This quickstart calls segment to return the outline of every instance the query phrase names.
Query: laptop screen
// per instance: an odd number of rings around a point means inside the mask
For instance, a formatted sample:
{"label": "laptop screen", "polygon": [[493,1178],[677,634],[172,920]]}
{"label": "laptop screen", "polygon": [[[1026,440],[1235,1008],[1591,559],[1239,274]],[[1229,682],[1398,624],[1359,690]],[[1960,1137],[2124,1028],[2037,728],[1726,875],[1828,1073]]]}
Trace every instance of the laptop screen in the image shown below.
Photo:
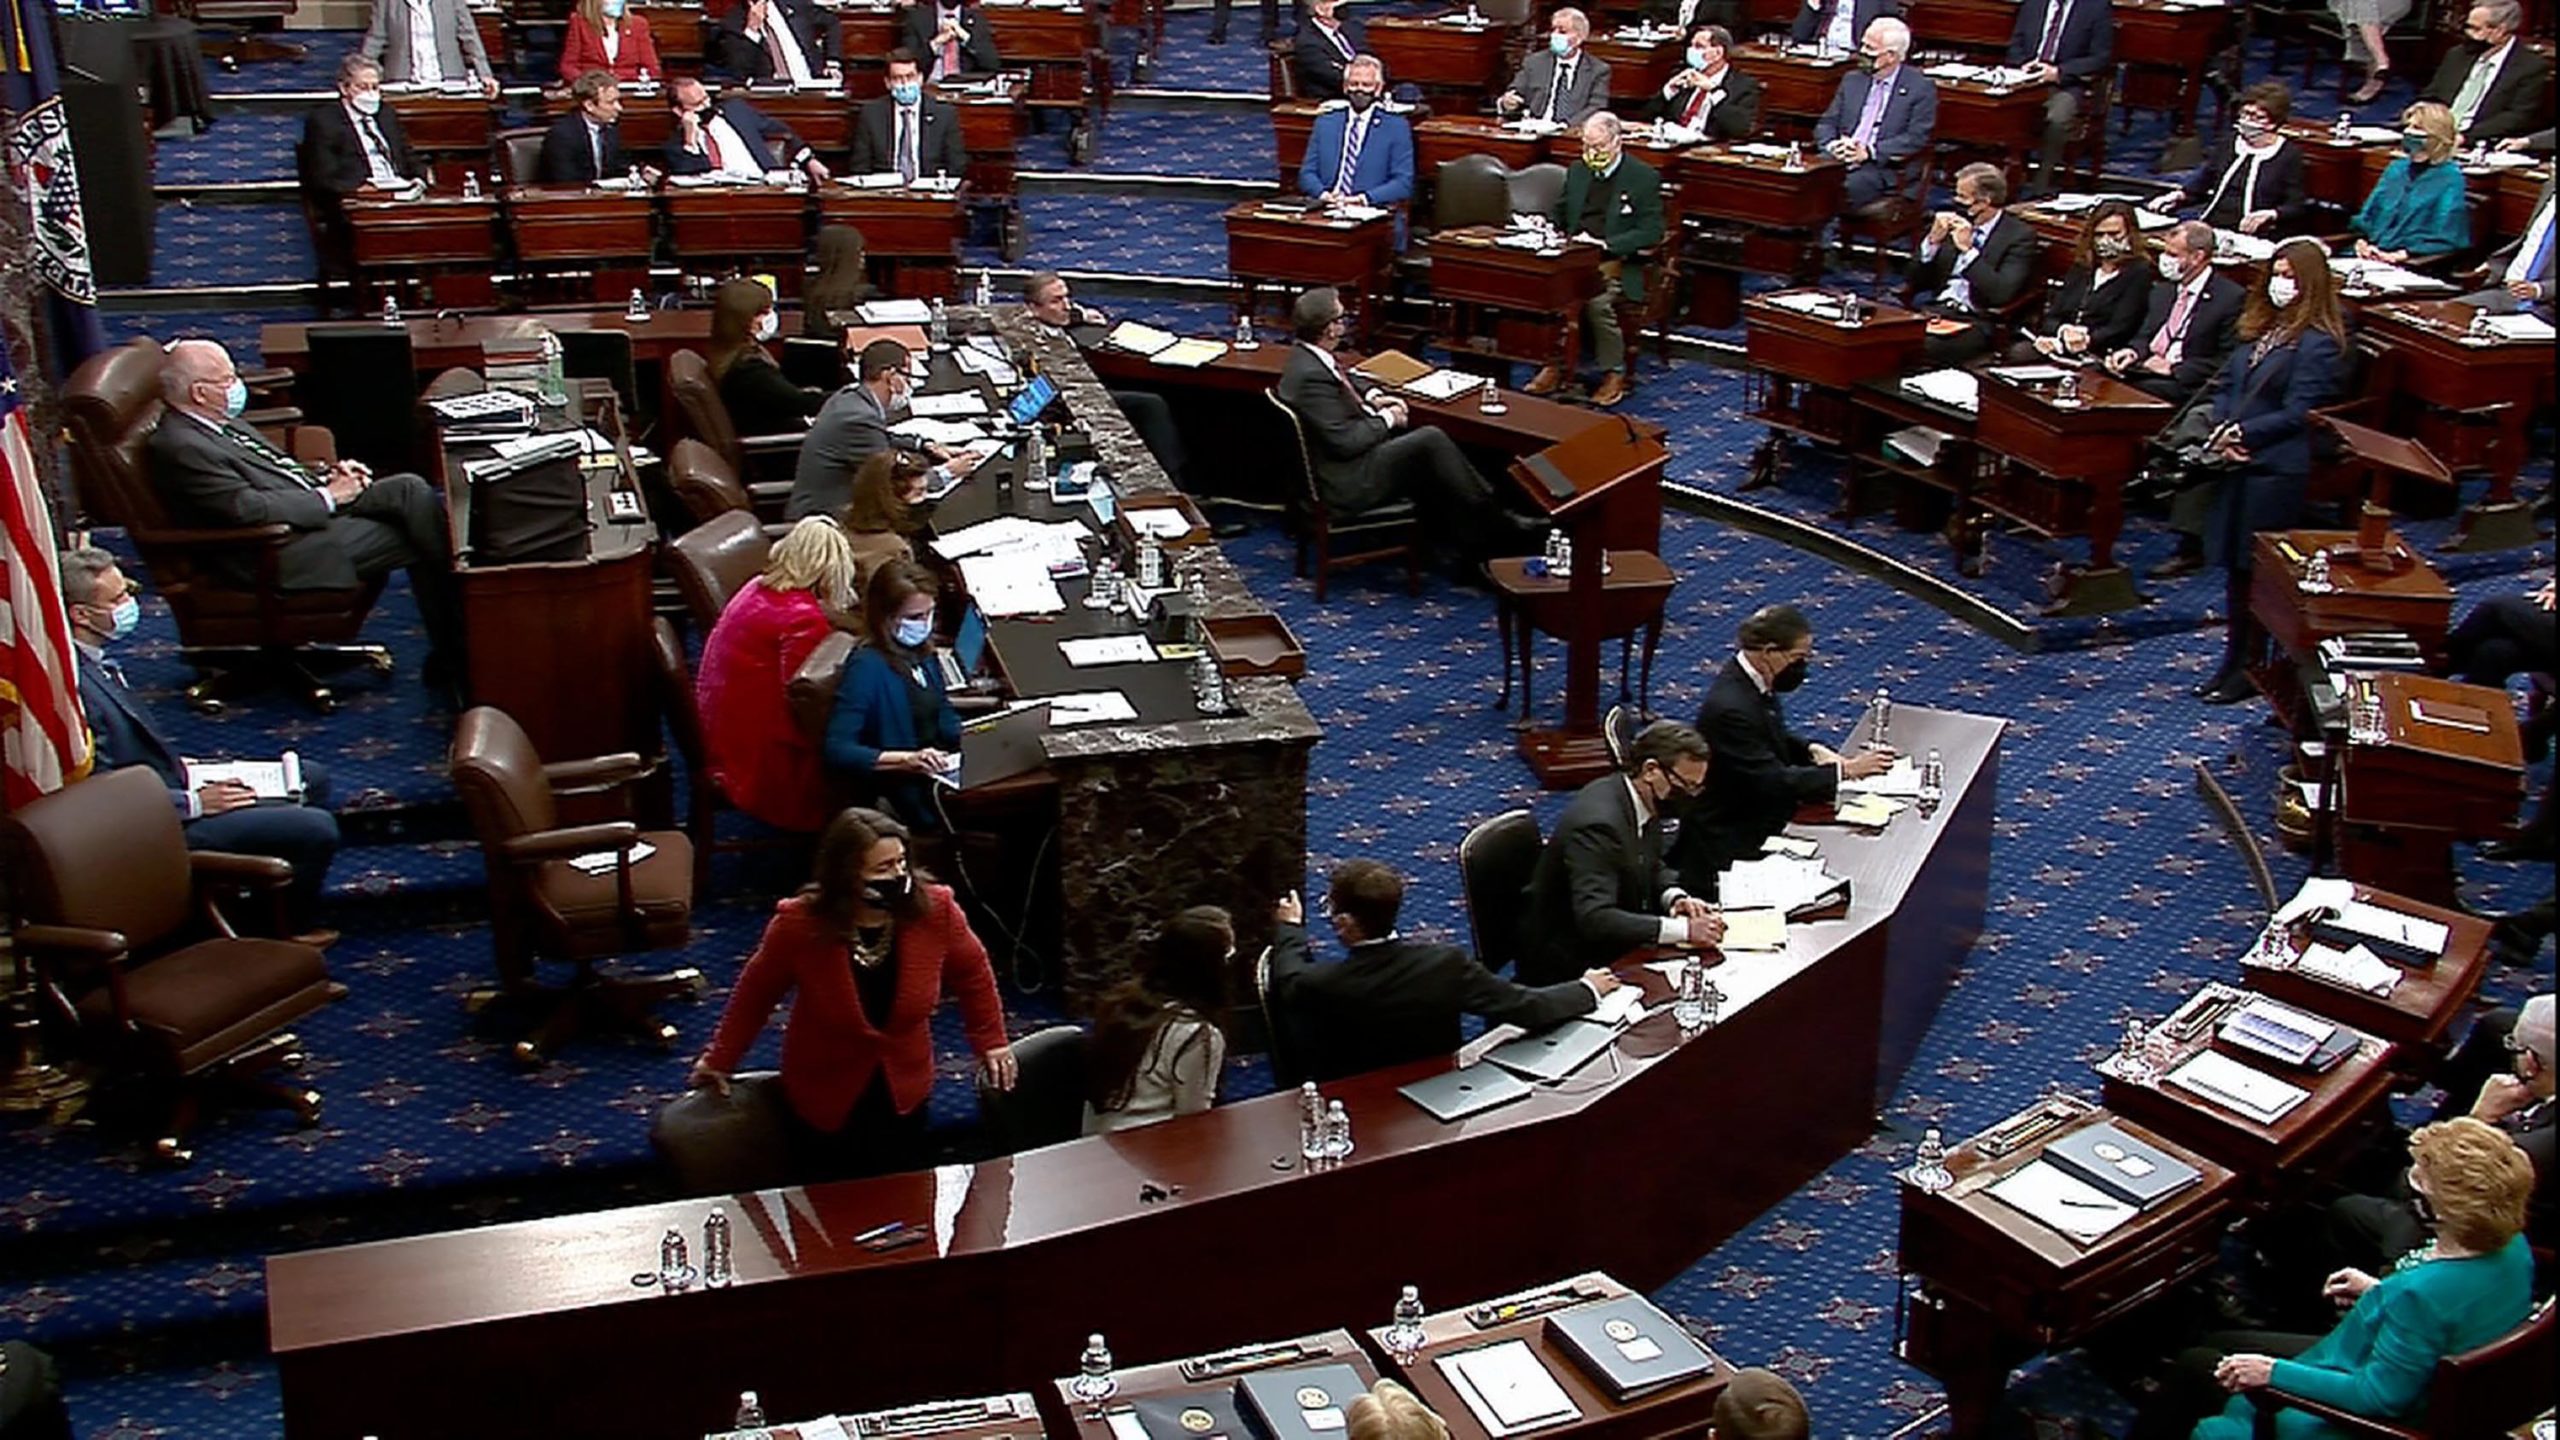
{"label": "laptop screen", "polygon": [[980,672],[987,640],[987,628],[982,612],[974,602],[965,608],[954,635],[951,648],[953,657],[963,674],[974,677]]}
{"label": "laptop screen", "polygon": [[1051,378],[1044,374],[1033,376],[1029,383],[1011,399],[1008,405],[1009,418],[1018,426],[1026,426],[1034,422],[1058,396],[1057,386]]}
{"label": "laptop screen", "polygon": [[1096,475],[1088,487],[1085,498],[1100,525],[1106,528],[1112,525],[1116,518],[1116,495],[1108,479]]}

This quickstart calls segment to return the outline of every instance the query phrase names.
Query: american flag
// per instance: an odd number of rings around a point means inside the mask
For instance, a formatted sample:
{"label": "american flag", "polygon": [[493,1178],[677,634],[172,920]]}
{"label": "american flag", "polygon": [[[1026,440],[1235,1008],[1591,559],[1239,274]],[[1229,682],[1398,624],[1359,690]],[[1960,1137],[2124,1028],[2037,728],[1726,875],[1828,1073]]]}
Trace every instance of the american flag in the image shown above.
{"label": "american flag", "polygon": [[73,648],[60,585],[54,530],[29,441],[30,433],[15,371],[0,344],[0,527],[0,657],[0,790],[12,811],[87,774],[91,759],[90,740],[76,686]]}

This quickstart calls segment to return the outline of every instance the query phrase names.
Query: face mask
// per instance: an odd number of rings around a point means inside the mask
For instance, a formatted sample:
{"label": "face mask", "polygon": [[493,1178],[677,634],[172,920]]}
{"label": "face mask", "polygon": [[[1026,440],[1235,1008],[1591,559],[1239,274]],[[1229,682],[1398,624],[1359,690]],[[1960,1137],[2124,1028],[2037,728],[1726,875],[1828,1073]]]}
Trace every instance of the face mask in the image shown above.
{"label": "face mask", "polygon": [[776,312],[768,310],[760,313],[756,319],[753,329],[753,338],[759,342],[769,342],[778,335],[778,316]]}
{"label": "face mask", "polygon": [[2421,156],[2428,146],[2428,137],[2422,133],[2403,134],[2401,141],[2401,148],[2405,154],[2414,157]]}
{"label": "face mask", "polygon": [[1705,50],[1693,47],[1686,51],[1686,63],[1691,70],[1704,71],[1708,65],[1708,56]]}
{"label": "face mask", "polygon": [[1345,92],[1345,100],[1354,113],[1364,113],[1372,107],[1379,98],[1376,93],[1364,90],[1351,90]]}
{"label": "face mask", "polygon": [[1595,172],[1604,172],[1615,163],[1617,156],[1611,152],[1595,150],[1586,150],[1583,155],[1586,166]]}
{"label": "face mask", "polygon": [[2272,131],[2272,126],[2263,123],[2251,121],[2241,121],[2237,127],[2237,133],[2241,141],[2254,146],[2263,141]]}
{"label": "face mask", "polygon": [[350,104],[359,115],[372,116],[378,113],[381,107],[382,101],[379,91],[364,91],[353,94],[350,98]]}
{"label": "face mask", "polygon": [[1809,673],[1809,658],[1793,660],[1771,678],[1771,690],[1776,693],[1789,693],[1801,687],[1805,682]]}
{"label": "face mask", "polygon": [[900,646],[910,649],[920,648],[930,639],[932,622],[930,617],[901,617],[896,622],[894,629],[894,638]]}
{"label": "face mask", "polygon": [[603,0],[602,7],[602,13],[609,18],[618,19],[623,15],[625,8],[625,0]]}
{"label": "face mask", "polygon": [[244,380],[235,375],[229,383],[225,395],[225,418],[237,418],[246,410],[248,391]]}
{"label": "face mask", "polygon": [[1568,35],[1550,33],[1550,50],[1553,55],[1561,57],[1571,54],[1572,42]]}
{"label": "face mask", "polygon": [[2118,236],[2101,235],[2095,239],[2093,248],[2095,256],[2101,260],[2120,260],[2130,255],[2132,248],[2127,240]]}
{"label": "face mask", "polygon": [[893,416],[905,414],[910,409],[910,392],[904,385],[893,385],[890,389],[885,401],[885,407],[888,413]]}
{"label": "face mask", "polygon": [[912,874],[902,874],[892,878],[866,880],[864,887],[865,896],[874,905],[884,908],[891,908],[906,900],[912,889]]}
{"label": "face mask", "polygon": [[2280,310],[2291,306],[2298,299],[2299,289],[2297,282],[2291,276],[2278,275],[2269,277],[2267,285],[2268,300]]}
{"label": "face mask", "polygon": [[2422,1225],[2433,1227],[2437,1222],[2439,1216],[2428,1195],[2412,1186],[2409,1192],[2409,1208]]}
{"label": "face mask", "polygon": [[2177,254],[2164,252],[2158,258],[2157,266],[2159,275],[2166,280],[2174,282],[2182,278],[2183,266],[2181,258]]}
{"label": "face mask", "polygon": [[134,596],[128,595],[116,603],[110,610],[110,621],[107,633],[109,638],[120,640],[131,634],[138,624],[140,613],[139,602]]}
{"label": "face mask", "polygon": [[890,84],[889,91],[892,98],[897,105],[904,107],[918,105],[921,97],[921,81],[907,81]]}

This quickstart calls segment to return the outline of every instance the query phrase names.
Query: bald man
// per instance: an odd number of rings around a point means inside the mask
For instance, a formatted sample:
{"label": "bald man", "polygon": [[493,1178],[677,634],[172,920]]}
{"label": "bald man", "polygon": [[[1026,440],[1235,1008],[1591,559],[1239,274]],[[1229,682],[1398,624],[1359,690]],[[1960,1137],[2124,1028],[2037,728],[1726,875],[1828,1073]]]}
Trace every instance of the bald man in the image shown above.
{"label": "bald man", "polygon": [[[347,589],[405,567],[409,571],[431,646],[424,677],[431,689],[447,691],[462,679],[459,613],[454,594],[446,515],[434,489],[414,473],[377,477],[359,462],[341,461],[322,471],[306,467],[238,421],[247,391],[227,350],[210,340],[186,340],[170,346],[161,381],[167,412],[150,437],[148,450],[154,483],[180,524],[209,528],[252,527],[283,523],[296,532],[277,555],[276,582],[283,591]],[[247,588],[261,582],[252,548],[217,562],[232,583]]]}

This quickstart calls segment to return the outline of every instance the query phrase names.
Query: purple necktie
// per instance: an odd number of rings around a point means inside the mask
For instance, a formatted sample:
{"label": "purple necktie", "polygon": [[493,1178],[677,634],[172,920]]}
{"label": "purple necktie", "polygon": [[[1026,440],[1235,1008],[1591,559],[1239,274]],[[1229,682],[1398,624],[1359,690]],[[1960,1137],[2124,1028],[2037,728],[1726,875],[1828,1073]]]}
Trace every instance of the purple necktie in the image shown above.
{"label": "purple necktie", "polygon": [[1871,79],[1870,91],[1852,136],[1853,140],[1861,146],[1873,150],[1876,131],[1880,123],[1882,113],[1889,96],[1889,87],[1883,79]]}

